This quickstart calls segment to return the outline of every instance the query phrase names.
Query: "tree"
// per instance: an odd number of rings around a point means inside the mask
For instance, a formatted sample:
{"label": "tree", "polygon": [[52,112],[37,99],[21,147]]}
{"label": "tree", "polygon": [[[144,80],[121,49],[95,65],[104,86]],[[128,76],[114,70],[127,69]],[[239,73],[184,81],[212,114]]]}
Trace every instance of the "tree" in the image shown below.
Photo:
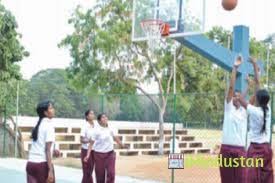
{"label": "tree", "polygon": [[32,78],[29,82],[27,81],[21,82],[20,108],[20,114],[35,116],[36,114],[35,108],[38,102],[45,100],[49,100],[53,101],[56,109],[56,117],[75,118],[82,118],[84,111],[88,110],[89,104],[88,105],[89,99],[82,94],[76,91],[71,87],[67,78],[66,71],[61,69],[46,69],[48,70],[41,71],[32,77]]}
{"label": "tree", "polygon": [[[173,41],[169,39],[165,40],[166,46],[158,48],[154,54],[148,51],[147,43],[131,43],[131,13],[132,1],[114,0],[100,0],[95,7],[89,10],[85,11],[78,6],[69,22],[74,28],[74,32],[66,37],[59,46],[68,48],[73,59],[68,71],[75,87],[80,88],[85,91],[89,90],[95,93],[105,94],[110,93],[133,93],[137,90],[141,91],[154,105],[158,109],[159,115],[159,129],[160,133],[159,150],[159,154],[163,154],[163,144],[164,136],[163,131],[164,115],[167,110],[173,77],[173,56],[171,49],[173,45]],[[223,92],[225,87],[225,72],[213,64],[187,48],[180,46],[176,51],[177,67],[177,92]],[[227,47],[228,35],[230,32],[216,26],[207,36]],[[157,82],[158,86],[158,98],[148,94],[142,86],[143,83]],[[215,95],[213,102],[209,101],[201,101],[207,103],[208,108],[203,112],[205,113],[217,107],[215,105],[220,98]]]}
{"label": "tree", "polygon": [[[119,0],[101,0],[93,9],[83,12],[79,6],[73,16],[68,22],[74,26],[75,31],[64,39],[60,45],[68,47],[73,58],[73,62],[68,70],[77,87],[87,88],[88,83],[88,88],[92,87],[93,91],[101,93],[125,93],[123,92],[132,93],[138,90],[148,97],[157,108],[159,112],[159,124],[160,138],[159,154],[163,154],[163,144],[164,140],[163,127],[164,120],[163,118],[167,104],[167,101],[170,91],[173,73],[172,65],[173,56],[168,49],[160,48],[156,53],[156,57],[151,55],[146,44],[133,44],[131,41],[131,18],[132,2]],[[152,80],[158,83],[159,92],[159,96],[154,98],[145,91],[141,84],[146,82],[150,83]],[[164,83],[164,73],[169,73],[168,80]],[[171,41],[167,40],[168,47],[171,47]],[[181,52],[179,48],[177,56],[180,57]]]}
{"label": "tree", "polygon": [[265,43],[269,44],[270,43],[274,48],[275,44],[275,33],[269,35],[262,41]]}
{"label": "tree", "polygon": [[140,121],[145,120],[141,117],[144,115],[144,106],[142,106],[141,102],[142,97],[141,97],[138,95],[131,95],[127,94],[129,95],[120,95],[120,112],[115,118],[116,120],[135,121]]}
{"label": "tree", "polygon": [[269,86],[272,91],[275,91],[275,62],[274,58],[275,52],[275,33],[268,35],[267,38],[262,41],[266,44],[264,46],[262,43],[262,49],[265,49],[264,54],[265,52],[267,56],[267,49],[269,49],[269,45],[271,44],[272,46],[270,51],[269,70]]}
{"label": "tree", "polygon": [[0,86],[1,90],[0,97],[0,120],[2,119],[1,115],[1,111],[2,111],[6,108],[8,103],[11,99],[15,97],[16,85],[16,81],[21,79],[20,69],[17,63],[21,61],[24,57],[29,55],[29,53],[25,51],[24,47],[21,45],[20,41],[21,35],[17,31],[17,24],[15,18],[10,11],[6,10],[4,6],[0,2]]}

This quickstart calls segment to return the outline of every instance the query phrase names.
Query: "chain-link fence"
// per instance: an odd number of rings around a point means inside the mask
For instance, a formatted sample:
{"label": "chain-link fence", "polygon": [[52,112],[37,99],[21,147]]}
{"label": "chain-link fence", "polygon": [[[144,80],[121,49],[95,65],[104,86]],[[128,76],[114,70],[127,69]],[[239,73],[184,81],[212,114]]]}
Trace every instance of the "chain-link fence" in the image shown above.
{"label": "chain-link fence", "polygon": [[[111,122],[117,123],[124,128],[119,132],[121,136],[125,136],[124,143],[133,144],[133,150],[125,154],[128,155],[134,155],[125,160],[123,156],[119,158],[117,167],[120,171],[124,171],[124,167],[128,168],[124,176],[132,176],[143,177],[146,179],[155,179],[164,182],[171,182],[173,176],[175,182],[182,183],[197,182],[210,183],[220,182],[218,167],[204,167],[200,165],[204,158],[213,158],[217,157],[221,143],[224,103],[224,93],[183,93],[183,94],[159,96],[159,95],[115,94],[111,95],[95,95],[88,97],[78,98],[77,102],[69,101],[74,104],[69,113],[64,110],[64,105],[60,103],[55,103],[57,117],[68,118],[83,118],[83,113],[89,108],[93,110],[96,114],[103,113],[107,114]],[[1,111],[0,136],[0,156],[13,156],[14,152],[14,138],[13,127],[5,125],[8,117],[5,115],[5,111]],[[175,153],[179,149],[181,153],[184,153],[185,159],[193,160],[200,159],[194,163],[194,167],[187,167],[183,169],[173,171],[168,169],[168,153],[171,151],[173,134],[175,134],[176,139],[175,146]],[[159,146],[159,136],[158,127],[159,121],[163,121],[164,127],[164,156],[147,156],[153,154],[157,154]],[[271,92],[272,122],[274,125],[275,119],[274,100],[275,92]],[[19,109],[19,114],[30,116],[29,111]],[[20,106],[28,106],[27,101],[21,100]],[[128,131],[125,130],[125,124],[136,124],[136,126],[130,125]],[[272,135],[273,148],[274,146],[275,136]],[[132,162],[136,162],[135,168],[132,167]],[[142,152],[134,157],[136,151]],[[15,113],[14,109],[8,113]],[[118,163],[123,161],[123,166]],[[133,169],[129,173],[130,167]],[[32,102],[30,103],[37,103],[38,101]],[[65,109],[69,109],[66,105]],[[140,136],[144,136],[143,140]],[[175,128],[172,127],[175,123]]]}
{"label": "chain-link fence", "polygon": [[[176,123],[180,123],[186,128],[200,128],[221,129],[223,114],[223,101],[224,97],[223,94],[208,94],[191,93],[189,94],[177,94],[175,100],[174,99],[174,95],[165,95],[164,97],[157,95],[129,95],[125,94],[109,95],[97,95],[89,97],[89,104],[82,109],[92,108],[96,114],[102,113],[106,113],[111,120],[122,121],[156,122],[159,122],[160,118],[159,113],[160,113],[159,108],[164,108],[163,121],[166,123],[173,123],[175,116],[176,120]],[[176,114],[174,117],[174,102],[176,103],[175,109]],[[59,109],[56,106],[57,114]],[[165,100],[168,104],[163,104]],[[76,116],[80,118],[84,116]]]}
{"label": "chain-link fence", "polygon": [[[108,115],[110,119],[123,123],[132,122],[143,122],[144,124],[148,124],[148,130],[150,123],[157,123],[163,119],[165,125],[164,129],[166,132],[164,135],[164,148],[169,150],[164,152],[168,153],[172,145],[173,129],[173,121],[177,124],[175,136],[178,141],[176,147],[185,154],[186,158],[191,158],[203,155],[204,157],[208,156],[211,157],[217,155],[221,141],[221,133],[223,117],[224,97],[224,93],[219,94],[211,93],[184,93],[186,94],[168,95],[164,96],[154,95],[147,96],[143,95],[111,95],[96,97],[101,99],[95,101],[101,101],[90,106],[93,110],[101,106],[102,111]],[[161,156],[156,163],[152,163],[144,170],[143,174],[149,178],[156,178],[165,182],[171,182],[172,178],[176,182],[212,182],[219,182],[219,173],[218,168],[213,167],[205,168],[200,167],[187,168],[183,170],[174,170],[173,175],[171,170],[167,169],[167,156]],[[162,118],[160,115],[162,108],[165,108]],[[186,131],[182,135],[180,129],[184,129]],[[161,171],[155,171],[157,167]],[[167,100],[167,104],[163,102]],[[148,161],[147,157],[143,157]]]}
{"label": "chain-link fence", "polygon": [[[25,153],[22,141],[22,136],[20,131],[16,132],[15,134],[16,128],[16,123],[13,117],[8,114],[12,113],[10,112],[8,107],[6,105],[0,112],[0,157],[18,157],[22,158],[25,157]],[[16,136],[17,133],[17,138]]]}
{"label": "chain-link fence", "polygon": [[[157,123],[163,119],[159,114],[161,113],[161,108],[164,107],[163,120],[165,125],[164,130],[168,133],[164,134],[164,148],[169,150],[164,152],[168,153],[172,145],[171,139],[173,136],[173,122],[180,126],[175,127],[176,132],[175,136],[178,140],[177,145],[181,152],[184,152],[185,156],[191,158],[202,155],[207,156],[218,156],[213,154],[217,152],[221,142],[221,133],[223,117],[224,97],[224,93],[219,94],[209,93],[185,93],[187,94],[168,95],[164,96],[154,95],[147,96],[143,95],[113,95],[101,96],[104,102],[100,103],[104,112],[113,120],[125,122],[143,122],[148,124],[148,130],[150,122]],[[203,168],[199,167],[195,168],[187,168],[183,170],[175,170],[172,176],[171,170],[167,169],[167,156],[160,157],[158,163],[154,164],[151,163],[144,172],[151,179],[150,174],[162,181],[170,183],[174,175],[174,182],[202,182],[202,178],[206,182],[219,182],[219,173],[218,168]],[[180,129],[186,130],[184,133],[180,134]],[[154,170],[157,168],[162,171],[157,172]],[[167,101],[167,104],[166,104],[162,101]],[[96,107],[92,106],[90,107],[93,109]],[[169,130],[172,132],[169,135]],[[165,124],[171,124],[170,126]],[[94,106],[99,106],[98,104]]]}
{"label": "chain-link fence", "polygon": [[6,112],[5,109],[2,109],[0,112],[0,138],[1,136],[0,141],[0,157],[6,156],[6,146],[8,145],[6,145],[8,141],[7,138],[8,133],[7,135],[6,124],[6,114],[5,116]]}

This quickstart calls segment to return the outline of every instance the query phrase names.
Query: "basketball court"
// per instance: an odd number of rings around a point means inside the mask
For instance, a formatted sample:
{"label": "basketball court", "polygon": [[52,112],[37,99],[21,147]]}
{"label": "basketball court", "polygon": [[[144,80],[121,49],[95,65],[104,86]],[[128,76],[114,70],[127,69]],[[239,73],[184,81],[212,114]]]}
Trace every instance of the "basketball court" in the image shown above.
{"label": "basketball court", "polygon": [[[1,182],[5,183],[9,182],[16,183],[25,183],[26,181],[26,173],[25,169],[26,165],[26,160],[9,158],[4,158],[6,159],[0,159],[0,176]],[[82,179],[82,170],[80,169],[71,168],[60,166],[55,165],[55,174],[57,179],[56,182],[59,183],[78,183],[80,182],[78,181]],[[160,183],[162,182],[155,181],[145,180],[128,177],[116,176],[116,182],[123,183]]]}
{"label": "basketball court", "polygon": [[[158,50],[163,49],[175,52],[179,44],[186,46],[225,70],[230,71],[232,68],[232,62],[237,55],[241,55],[246,62],[249,56],[249,27],[241,26],[232,27],[233,31],[233,46],[232,50],[226,48],[203,36],[205,32],[206,12],[206,0],[133,0],[132,23],[132,42],[136,44],[146,43],[148,47],[148,51],[152,57],[156,56]],[[138,156],[119,159],[117,160],[118,172],[128,176],[116,176],[116,182],[121,183],[150,183],[173,182],[205,182],[220,182],[218,167],[210,169],[195,168],[180,170],[172,170],[168,169],[166,157],[156,156],[154,159],[148,156],[146,158]],[[26,178],[25,165],[26,167],[26,160],[7,158],[5,159],[0,159],[0,174],[1,182],[24,183]],[[63,166],[55,166],[55,173],[58,183],[77,183],[82,177],[82,170]],[[250,68],[248,63],[244,63],[240,70],[237,80],[237,89],[242,90],[245,88],[245,80],[244,75],[253,73],[253,69]],[[174,60],[174,95],[176,92],[176,60]],[[221,139],[220,133],[211,140],[214,142]],[[212,132],[206,132],[200,139],[205,140],[207,135]],[[76,159],[77,163],[81,165],[79,159]]]}

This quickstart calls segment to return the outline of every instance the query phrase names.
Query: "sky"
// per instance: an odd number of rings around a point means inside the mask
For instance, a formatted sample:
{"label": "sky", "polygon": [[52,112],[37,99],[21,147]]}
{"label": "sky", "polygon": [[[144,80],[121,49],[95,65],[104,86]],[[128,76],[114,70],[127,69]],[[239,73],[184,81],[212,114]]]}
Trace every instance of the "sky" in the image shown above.
{"label": "sky", "polygon": [[[2,0],[2,2],[15,16],[19,26],[18,31],[23,35],[22,40],[22,44],[25,46],[26,50],[30,52],[30,56],[26,58],[20,63],[21,69],[24,79],[30,79],[35,74],[41,70],[49,68],[65,68],[69,66],[71,60],[68,50],[58,48],[57,45],[65,36],[73,31],[72,27],[67,23],[68,19],[78,4],[79,4],[86,8],[92,7],[95,3],[96,0]],[[237,8],[233,11],[228,12],[223,10],[221,4],[221,0],[206,0],[206,31],[210,29],[214,26],[221,26],[229,30],[232,30],[234,25],[238,25],[242,24],[250,27],[250,35],[260,40],[264,39],[268,34],[275,33],[275,21],[271,19],[275,16],[275,11],[273,11],[275,4],[275,0],[239,0]]]}

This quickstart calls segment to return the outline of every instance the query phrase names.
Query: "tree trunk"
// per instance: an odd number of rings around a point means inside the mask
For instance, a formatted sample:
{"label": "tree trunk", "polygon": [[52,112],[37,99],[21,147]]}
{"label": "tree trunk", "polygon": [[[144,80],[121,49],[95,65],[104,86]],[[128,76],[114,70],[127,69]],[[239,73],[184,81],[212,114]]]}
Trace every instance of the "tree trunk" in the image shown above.
{"label": "tree trunk", "polygon": [[161,155],[165,154],[164,153],[164,117],[165,109],[161,109],[160,111],[159,109],[159,150],[158,154]]}

